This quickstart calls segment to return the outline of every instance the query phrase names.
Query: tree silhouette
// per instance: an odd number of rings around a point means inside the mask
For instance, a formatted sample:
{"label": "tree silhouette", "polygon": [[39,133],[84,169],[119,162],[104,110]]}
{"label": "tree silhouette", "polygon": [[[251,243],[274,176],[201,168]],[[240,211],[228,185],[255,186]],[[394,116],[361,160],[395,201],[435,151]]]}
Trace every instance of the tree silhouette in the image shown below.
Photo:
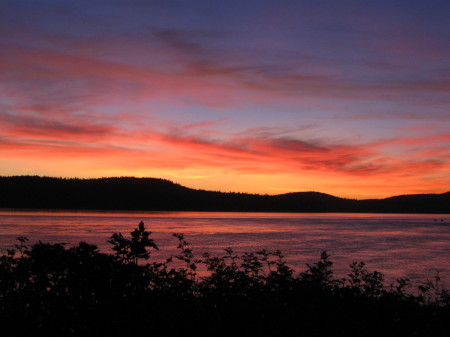
{"label": "tree silhouette", "polygon": [[131,237],[130,239],[126,238],[120,233],[114,233],[111,238],[108,242],[113,245],[112,249],[116,252],[116,256],[122,261],[126,263],[132,263],[137,264],[139,259],[143,259],[147,260],[150,256],[150,252],[146,247],[152,248],[157,250],[158,248],[153,239],[149,238],[151,232],[146,231],[144,226],[144,222],[142,220],[136,229],[130,233]]}

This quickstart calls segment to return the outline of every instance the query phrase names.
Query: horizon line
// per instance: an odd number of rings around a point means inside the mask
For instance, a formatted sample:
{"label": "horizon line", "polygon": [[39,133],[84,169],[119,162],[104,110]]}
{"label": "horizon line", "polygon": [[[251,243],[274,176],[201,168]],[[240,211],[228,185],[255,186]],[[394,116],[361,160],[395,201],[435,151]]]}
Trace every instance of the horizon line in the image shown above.
{"label": "horizon line", "polygon": [[144,176],[146,177],[130,176],[113,176],[91,177],[57,176],[53,176],[34,174],[27,175],[0,175],[0,178],[30,177],[44,178],[59,179],[63,179],[86,180],[127,178],[136,179],[147,179],[164,180],[183,187],[198,191],[215,192],[223,193],[240,194],[244,194],[262,196],[275,196],[299,193],[314,193],[323,194],[342,199],[361,201],[366,200],[382,200],[391,198],[396,197],[404,196],[423,195],[440,195],[450,193],[450,190],[440,193],[410,193],[391,195],[386,197],[378,198],[369,198],[363,199],[343,197],[328,193],[314,190],[296,191],[277,194],[272,194],[264,193],[266,194],[245,192],[202,189],[190,187],[170,179],[166,178]]}

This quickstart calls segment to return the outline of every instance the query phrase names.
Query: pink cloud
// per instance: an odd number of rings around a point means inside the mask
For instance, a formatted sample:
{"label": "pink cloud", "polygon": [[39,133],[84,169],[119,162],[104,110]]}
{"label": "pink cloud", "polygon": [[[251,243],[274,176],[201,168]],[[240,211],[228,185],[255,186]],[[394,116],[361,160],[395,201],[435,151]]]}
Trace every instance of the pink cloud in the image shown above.
{"label": "pink cloud", "polygon": [[[424,175],[427,171],[449,167],[448,148],[445,144],[450,141],[450,134],[441,134],[425,137],[388,139],[366,144],[347,144],[330,140],[311,140],[285,136],[281,134],[249,131],[238,135],[216,138],[214,129],[208,130],[209,127],[215,127],[215,123],[208,121],[191,124],[172,126],[166,131],[159,128],[133,125],[131,130],[120,128],[116,122],[111,126],[96,121],[95,116],[89,120],[68,119],[56,120],[30,116],[15,116],[2,114],[0,120],[4,128],[0,135],[3,139],[3,146],[9,141],[9,146],[34,151],[44,150],[47,152],[64,150],[68,156],[82,156],[93,151],[107,157],[119,154],[124,157],[147,154],[149,157],[157,152],[159,164],[168,160],[164,167],[194,166],[209,166],[232,170],[238,167],[252,167],[255,172],[272,172],[276,170],[292,173],[302,171],[332,172],[342,175],[362,175],[379,176],[401,174],[400,171]],[[395,157],[389,152],[402,146],[402,157]],[[410,153],[407,148],[416,150]],[[137,162],[136,166],[144,166]]]}
{"label": "pink cloud", "polygon": [[[46,124],[32,119],[20,119],[15,125],[25,125],[14,131],[8,132],[2,131],[0,135],[0,150],[4,160],[25,159],[31,163],[35,161],[52,165],[53,161],[82,163],[85,172],[107,170],[111,167],[129,172],[142,172],[148,169],[171,171],[175,170],[196,169],[205,172],[219,172],[237,175],[265,175],[310,177],[321,175],[339,181],[353,180],[362,187],[362,181],[366,179],[370,181],[374,189],[376,185],[385,186],[387,181],[391,181],[392,185],[413,184],[419,189],[426,190],[427,186],[435,188],[442,184],[446,172],[450,171],[450,155],[448,147],[440,143],[449,141],[448,134],[419,138],[391,139],[384,142],[364,144],[345,144],[328,140],[314,141],[261,132],[249,132],[250,136],[214,138],[212,133],[204,134],[202,129],[215,125],[210,122],[182,125],[167,131],[147,128],[128,133],[113,128],[97,129],[95,124],[82,124],[70,126],[53,123]],[[404,152],[403,156],[397,157],[390,154],[391,147],[400,146],[410,148],[421,146],[421,151]],[[77,175],[68,168],[65,174],[71,176]],[[317,189],[320,190],[320,181],[317,181]],[[99,138],[91,142],[97,133]],[[183,130],[178,133],[173,130]]]}
{"label": "pink cloud", "polygon": [[[162,37],[168,42],[166,49],[158,52],[167,63],[159,67],[149,63],[115,59],[100,54],[95,45],[89,42],[68,41],[59,49],[5,45],[0,58],[1,95],[9,101],[0,107],[0,150],[4,160],[19,159],[51,164],[57,161],[79,161],[87,171],[93,168],[98,171],[114,168],[141,172],[147,169],[174,170],[190,168],[233,174],[255,174],[308,176],[317,175],[353,180],[360,184],[366,177],[374,185],[385,185],[387,180],[398,185],[405,181],[418,186],[438,186],[450,169],[449,133],[436,131],[433,124],[431,130],[418,136],[413,128],[409,136],[386,137],[372,141],[345,142],[323,137],[302,136],[301,130],[290,133],[289,128],[257,128],[230,135],[221,124],[222,119],[214,115],[207,121],[181,123],[157,118],[158,104],[164,105],[165,110],[194,110],[192,102],[210,107],[231,108],[222,115],[234,113],[232,108],[249,101],[261,106],[267,103],[292,104],[301,118],[309,113],[300,113],[308,100],[321,107],[317,110],[336,111],[339,100],[328,102],[322,98],[344,98],[357,107],[359,100],[373,99],[378,102],[404,96],[413,102],[413,95],[441,94],[449,92],[450,82],[444,77],[397,77],[366,81],[343,75],[339,65],[308,64],[304,67],[283,67],[278,64],[250,65],[252,61],[243,55],[240,63],[228,62],[225,58],[210,54],[202,46],[175,34],[166,34]],[[348,116],[359,120],[367,116],[367,108],[363,107],[362,112]],[[112,49],[120,46],[118,41],[109,41]],[[439,95],[441,107],[449,99]],[[383,71],[397,71],[384,64]],[[277,119],[275,110],[270,120],[275,124]],[[375,111],[369,118],[387,113]],[[431,108],[430,117],[439,115]],[[411,120],[413,113],[402,117]],[[422,102],[424,109],[430,103]],[[146,52],[157,52],[150,48]]]}
{"label": "pink cloud", "polygon": [[0,115],[0,124],[5,125],[8,129],[7,133],[13,137],[46,137],[59,140],[66,139],[85,139],[98,140],[116,131],[116,127],[100,124],[95,124],[80,120],[72,121],[72,123],[44,118],[28,116],[24,116]]}

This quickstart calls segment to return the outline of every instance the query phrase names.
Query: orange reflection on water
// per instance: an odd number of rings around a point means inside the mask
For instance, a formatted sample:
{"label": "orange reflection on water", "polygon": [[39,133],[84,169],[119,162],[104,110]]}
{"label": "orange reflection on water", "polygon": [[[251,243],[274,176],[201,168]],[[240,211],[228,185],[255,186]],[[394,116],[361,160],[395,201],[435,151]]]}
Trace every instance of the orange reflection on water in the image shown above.
{"label": "orange reflection on water", "polygon": [[378,270],[386,274],[388,279],[407,277],[414,279],[422,279],[433,276],[439,268],[443,278],[450,275],[450,215],[364,214],[264,213],[182,212],[129,212],[67,211],[15,211],[1,210],[0,215],[0,248],[10,248],[17,236],[28,236],[33,243],[39,240],[46,242],[65,242],[71,245],[83,241],[96,244],[101,250],[110,251],[110,246],[107,242],[112,233],[120,232],[127,236],[142,220],[161,250],[152,253],[152,261],[164,259],[177,253],[177,241],[171,233],[184,233],[186,240],[190,242],[196,256],[200,257],[205,251],[222,257],[225,248],[230,247],[237,253],[252,252],[263,249],[282,251],[290,265],[297,271],[304,271],[306,263],[312,263],[318,260],[321,251],[327,250],[335,264],[336,275],[344,276],[349,272],[348,265],[354,261],[365,261],[369,270]]}

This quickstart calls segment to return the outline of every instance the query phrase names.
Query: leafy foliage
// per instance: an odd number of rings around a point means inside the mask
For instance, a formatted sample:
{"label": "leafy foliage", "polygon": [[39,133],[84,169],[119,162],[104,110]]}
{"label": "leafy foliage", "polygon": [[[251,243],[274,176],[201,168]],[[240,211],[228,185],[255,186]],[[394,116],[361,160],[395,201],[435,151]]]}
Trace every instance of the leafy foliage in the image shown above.
{"label": "leafy foliage", "polygon": [[[100,253],[96,246],[83,242],[69,248],[62,244],[37,243],[29,247],[26,238],[19,238],[19,243],[0,257],[0,321],[3,336],[36,334],[80,336],[97,335],[120,335],[171,333],[210,335],[219,331],[224,334],[247,334],[252,336],[287,335],[294,331],[301,336],[377,336],[389,333],[399,336],[447,336],[449,332],[450,312],[449,294],[444,288],[438,275],[418,288],[418,296],[404,291],[409,285],[409,280],[401,279],[389,287],[384,286],[384,276],[378,272],[369,272],[363,262],[352,262],[347,279],[338,279],[333,276],[332,262],[327,252],[323,252],[317,262],[306,265],[306,270],[296,275],[286,263],[280,251],[261,251],[238,254],[228,247],[222,256],[204,255],[198,260],[183,234],[177,232],[179,254],[160,262],[148,262],[151,250],[158,248],[141,222],[128,238],[117,232],[110,238],[113,254]],[[200,267],[207,270],[206,275],[197,273]]]}
{"label": "leafy foliage", "polygon": [[151,233],[146,231],[143,222],[141,221],[137,229],[130,233],[131,235],[131,239],[126,238],[120,233],[114,233],[111,238],[108,242],[112,244],[117,257],[122,261],[126,263],[132,263],[137,264],[138,260],[142,258],[146,260],[150,258],[150,252],[146,249],[149,247],[154,249],[158,249],[157,245],[149,237]]}

